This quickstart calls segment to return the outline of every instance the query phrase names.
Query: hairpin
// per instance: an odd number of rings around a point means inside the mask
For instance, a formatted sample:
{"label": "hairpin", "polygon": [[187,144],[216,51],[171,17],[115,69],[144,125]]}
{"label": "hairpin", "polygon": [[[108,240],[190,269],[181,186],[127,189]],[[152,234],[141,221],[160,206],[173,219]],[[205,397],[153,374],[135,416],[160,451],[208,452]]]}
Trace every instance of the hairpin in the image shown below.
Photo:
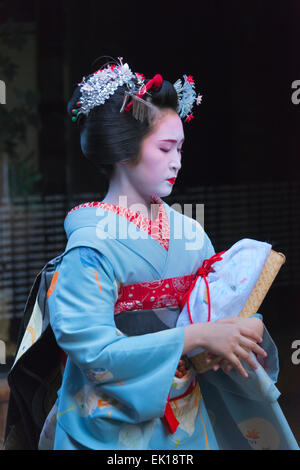
{"label": "hairpin", "polygon": [[177,112],[181,118],[186,118],[184,122],[188,122],[194,117],[192,113],[192,109],[195,102],[195,100],[197,105],[201,104],[202,100],[202,95],[196,96],[194,80],[192,76],[183,75],[183,82],[179,79],[173,84],[178,96],[178,105]]}
{"label": "hairpin", "polygon": [[[132,116],[143,123],[146,119],[148,123],[152,122],[156,115],[158,111],[157,107],[153,105],[153,104],[137,95],[127,92],[125,94],[122,106],[119,112],[129,112],[132,108]],[[128,103],[129,99],[133,100]]]}
{"label": "hairpin", "polygon": [[74,108],[72,110],[72,115],[73,113],[72,120],[72,121],[76,121],[77,120],[78,110],[81,106],[82,105],[80,101],[77,101],[75,105],[78,109]]}
{"label": "hairpin", "polygon": [[[118,65],[112,64],[96,71],[87,78],[83,77],[81,83],[79,83],[81,95],[75,106],[72,110],[72,121],[76,121],[79,115],[83,114],[87,115],[94,107],[102,104],[113,95],[117,88],[125,84],[128,89],[125,93],[120,112],[128,112],[133,108],[133,118],[144,121],[146,118],[151,119],[155,115],[153,105],[146,100],[141,98],[152,88],[158,89],[162,86],[163,80],[162,76],[157,74],[145,84],[145,77],[139,73],[133,73],[130,69],[127,63],[123,64],[122,57],[118,57]],[[197,105],[201,104],[202,98],[201,94],[196,97],[195,86],[193,77],[184,75],[183,82],[179,79],[173,84],[178,96],[178,105],[177,112],[181,118],[185,118],[185,122],[189,122],[193,117],[192,110],[195,100]]]}

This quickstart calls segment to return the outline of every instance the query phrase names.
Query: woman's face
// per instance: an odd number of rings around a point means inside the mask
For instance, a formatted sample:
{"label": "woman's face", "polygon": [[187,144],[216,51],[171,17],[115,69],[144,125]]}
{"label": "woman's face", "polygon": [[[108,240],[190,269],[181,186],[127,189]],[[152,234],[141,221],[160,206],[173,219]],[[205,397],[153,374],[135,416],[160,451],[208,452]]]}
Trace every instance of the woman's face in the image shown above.
{"label": "woman's face", "polygon": [[173,186],[172,182],[167,180],[176,178],[181,167],[181,151],[184,139],[184,134],[182,122],[178,114],[171,110],[162,114],[158,117],[153,132],[143,139],[142,143],[139,163],[134,166],[129,162],[126,166],[127,177],[136,190],[145,196],[151,196],[166,197],[171,193]]}

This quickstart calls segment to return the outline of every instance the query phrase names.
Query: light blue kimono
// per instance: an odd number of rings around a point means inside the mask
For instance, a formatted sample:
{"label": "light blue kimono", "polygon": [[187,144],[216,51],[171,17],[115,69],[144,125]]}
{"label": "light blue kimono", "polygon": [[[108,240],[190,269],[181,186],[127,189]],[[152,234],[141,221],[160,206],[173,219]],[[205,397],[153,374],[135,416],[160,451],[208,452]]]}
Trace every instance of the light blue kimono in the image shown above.
{"label": "light blue kimono", "polygon": [[[267,372],[259,365],[257,372],[249,371],[249,379],[245,379],[234,371],[227,375],[222,370],[198,375],[192,366],[187,377],[180,379],[175,374],[184,347],[184,327],[169,328],[162,331],[127,337],[115,325],[114,308],[120,283],[127,285],[195,273],[204,260],[215,254],[211,242],[198,223],[174,210],[164,202],[169,221],[170,233],[168,252],[153,238],[124,217],[95,207],[84,207],[71,212],[64,220],[68,241],[64,255],[57,269],[57,282],[48,300],[50,322],[58,344],[67,353],[68,358],[57,402],[57,420],[54,449],[150,449],[155,450],[208,449],[246,449],[257,448],[299,449],[297,444],[277,402],[279,393],[274,384],[278,372],[277,349],[265,329],[263,347],[269,354],[269,366]],[[169,392],[171,398],[182,395],[194,383],[193,392],[173,403],[179,425],[175,433],[171,434],[162,420]]]}

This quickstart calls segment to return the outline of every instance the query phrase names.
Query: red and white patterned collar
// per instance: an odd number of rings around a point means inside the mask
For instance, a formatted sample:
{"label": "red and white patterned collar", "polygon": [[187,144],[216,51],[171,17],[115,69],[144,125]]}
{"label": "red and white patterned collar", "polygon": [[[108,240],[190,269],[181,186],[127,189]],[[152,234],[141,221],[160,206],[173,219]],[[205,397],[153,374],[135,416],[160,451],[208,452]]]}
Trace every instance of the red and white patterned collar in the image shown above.
{"label": "red and white patterned collar", "polygon": [[157,214],[155,220],[151,220],[151,219],[138,212],[125,207],[114,204],[96,201],[83,203],[71,209],[67,214],[68,215],[74,211],[82,208],[91,207],[97,207],[116,213],[121,216],[125,217],[130,221],[149,234],[149,235],[160,243],[162,247],[168,251],[169,243],[169,234],[170,234],[168,217],[163,203],[161,199],[153,196],[150,202],[159,205]]}

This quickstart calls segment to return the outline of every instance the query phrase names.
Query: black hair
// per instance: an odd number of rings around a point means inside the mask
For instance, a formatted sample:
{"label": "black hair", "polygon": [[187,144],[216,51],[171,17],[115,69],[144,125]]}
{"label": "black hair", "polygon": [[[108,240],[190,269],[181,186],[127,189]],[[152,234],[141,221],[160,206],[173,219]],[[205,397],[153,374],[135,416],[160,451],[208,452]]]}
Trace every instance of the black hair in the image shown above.
{"label": "black hair", "polygon": [[[125,91],[128,91],[126,84],[117,88],[113,95],[101,105],[94,107],[86,116],[82,113],[78,115],[77,123],[79,128],[81,149],[85,157],[94,163],[100,172],[110,179],[113,173],[115,163],[125,160],[132,160],[134,165],[139,161],[140,149],[143,138],[151,132],[153,125],[146,121],[142,122],[136,119],[132,115],[132,111],[119,113],[123,102]],[[170,82],[163,80],[162,85],[160,89],[150,89],[148,93],[147,98],[151,103],[161,110],[172,110],[176,112],[178,104],[177,93],[174,87]],[[67,106],[68,113],[72,117],[72,110],[75,106],[76,102],[80,100],[80,87],[77,85]]]}

